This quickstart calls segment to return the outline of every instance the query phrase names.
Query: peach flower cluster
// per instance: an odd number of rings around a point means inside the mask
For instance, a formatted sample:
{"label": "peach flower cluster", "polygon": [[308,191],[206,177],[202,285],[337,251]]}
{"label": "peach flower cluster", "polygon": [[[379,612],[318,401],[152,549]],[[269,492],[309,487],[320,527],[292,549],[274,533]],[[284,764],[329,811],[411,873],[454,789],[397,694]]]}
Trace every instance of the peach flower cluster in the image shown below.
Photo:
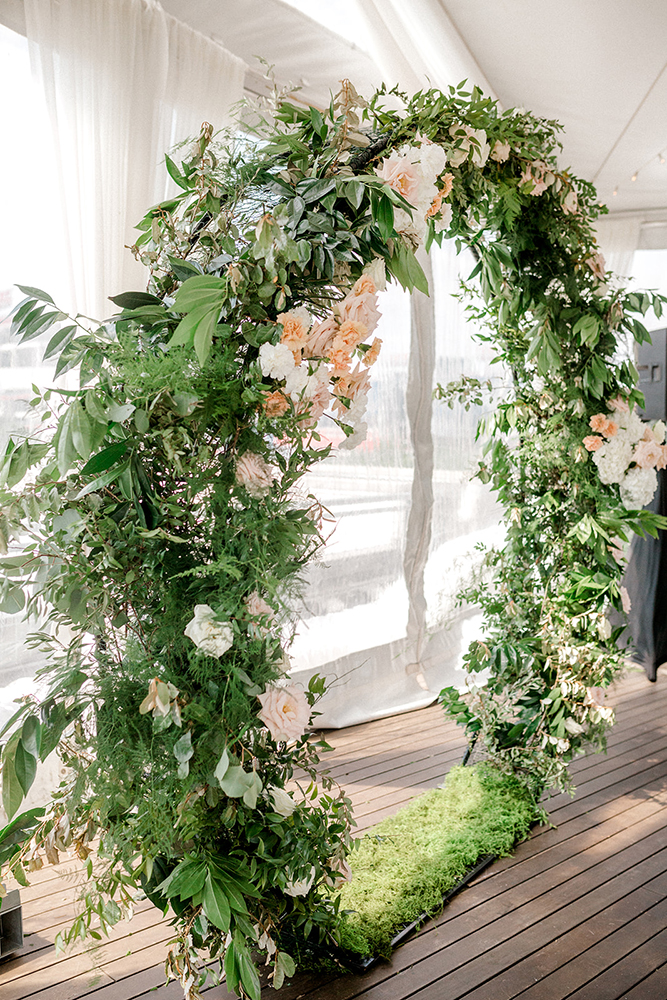
{"label": "peach flower cluster", "polygon": [[[328,409],[344,424],[353,429],[353,433],[342,442],[341,448],[353,447],[365,438],[367,427],[363,421],[370,384],[369,368],[375,363],[379,355],[382,341],[375,336],[369,345],[366,341],[376,328],[380,318],[377,294],[385,285],[384,263],[379,259],[364,271],[350,291],[323,320],[314,321],[307,309],[301,307],[277,316],[282,328],[279,344],[264,344],[260,347],[259,360],[263,376],[283,383],[263,395],[262,405],[265,415],[278,418],[292,409],[299,418],[304,433],[311,429]],[[260,475],[256,489],[262,488]]]}
{"label": "peach flower cluster", "polygon": [[621,500],[627,509],[635,509],[646,505],[652,498],[657,487],[656,469],[667,468],[667,446],[665,442],[665,426],[661,421],[652,426],[643,423],[636,411],[630,409],[626,401],[620,398],[609,401],[607,413],[599,413],[592,416],[589,421],[591,428],[595,433],[582,439],[584,446],[593,456],[601,481],[606,484],[617,483],[620,487]]}

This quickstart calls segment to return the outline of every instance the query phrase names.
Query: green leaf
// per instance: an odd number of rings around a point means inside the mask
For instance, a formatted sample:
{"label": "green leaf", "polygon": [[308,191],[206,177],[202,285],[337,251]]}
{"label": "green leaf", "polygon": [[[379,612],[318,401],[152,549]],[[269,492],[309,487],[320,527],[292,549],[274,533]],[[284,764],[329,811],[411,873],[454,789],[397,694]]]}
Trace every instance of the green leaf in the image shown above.
{"label": "green leaf", "polygon": [[117,462],[126,453],[128,446],[128,441],[124,440],[113,444],[99,452],[91,458],[81,470],[81,475],[94,475],[105,471]]}
{"label": "green leaf", "polygon": [[186,191],[189,190],[189,186],[186,180],[172,159],[167,155],[165,155],[165,162],[168,172],[171,177],[179,187]]}
{"label": "green leaf", "polygon": [[259,796],[263,788],[263,784],[259,775],[256,771],[252,771],[249,776],[252,783],[248,789],[243,793],[243,801],[248,807],[253,809],[256,808],[258,796]]}
{"label": "green leaf", "polygon": [[214,276],[209,275],[201,276],[197,275],[187,279],[181,286],[174,297],[174,310],[183,313],[189,312],[194,309],[212,308],[221,305],[227,294],[227,280]]}
{"label": "green leaf", "polygon": [[69,342],[72,338],[77,329],[76,325],[71,325],[63,326],[49,341],[43,355],[43,360],[47,360],[59,354]]}
{"label": "green leaf", "polygon": [[23,590],[20,586],[14,585],[7,588],[0,600],[0,612],[7,614],[16,614],[23,610],[25,606],[25,594]]}
{"label": "green leaf", "polygon": [[103,489],[119,479],[123,474],[127,472],[130,466],[130,458],[126,461],[93,480],[80,490],[75,499],[78,500],[94,492]]}
{"label": "green leaf", "polygon": [[204,913],[209,921],[224,932],[230,931],[231,911],[228,899],[220,882],[212,877],[210,873],[206,876],[202,898],[202,906]]}
{"label": "green leaf", "polygon": [[230,758],[227,749],[225,748],[215,769],[214,775],[220,784],[230,765]]}
{"label": "green leaf", "polygon": [[251,1000],[261,1000],[261,988],[258,973],[248,951],[237,944],[237,960],[239,968],[241,981],[246,993]]}
{"label": "green leaf", "polygon": [[2,796],[3,806],[8,819],[12,818],[16,813],[24,797],[22,788],[16,773],[14,765],[14,754],[18,739],[13,747],[11,739],[4,750],[2,765]]}
{"label": "green leaf", "polygon": [[225,794],[231,797],[242,797],[254,784],[253,780],[250,774],[246,772],[242,766],[230,766],[223,777],[219,782],[221,787]]}
{"label": "green leaf", "polygon": [[34,299],[55,305],[54,301],[49,294],[38,288],[30,286],[17,285],[16,287],[26,295]]}
{"label": "green leaf", "polygon": [[21,732],[21,741],[26,751],[34,757],[39,757],[41,742],[41,725],[38,719],[34,716],[28,716],[23,724]]}
{"label": "green leaf", "polygon": [[202,890],[207,876],[207,868],[203,861],[191,858],[186,858],[173,870],[169,876],[156,887],[155,892],[160,893],[167,898],[178,898],[182,900],[192,899]]}
{"label": "green leaf", "polygon": [[81,403],[77,400],[70,405],[70,422],[71,440],[74,448],[80,457],[87,460],[89,458],[92,447],[92,443],[91,422]]}
{"label": "green leaf", "polygon": [[173,752],[178,762],[182,764],[187,762],[192,758],[194,751],[191,740],[191,732],[187,731],[175,744],[173,748]]}
{"label": "green leaf", "polygon": [[25,795],[27,794],[34,781],[36,774],[37,761],[35,757],[25,749],[23,742],[19,739],[16,749],[14,759],[14,769],[16,776]]}
{"label": "green leaf", "polygon": [[22,844],[28,841],[39,826],[42,818],[46,811],[44,807],[38,807],[22,813],[0,830],[0,864],[4,864],[20,851]]}
{"label": "green leaf", "polygon": [[272,982],[273,988],[277,990],[281,988],[286,977],[290,978],[295,974],[296,966],[294,961],[288,953],[277,950],[275,957],[274,972]]}
{"label": "green leaf", "polygon": [[162,305],[162,300],[153,294],[141,291],[125,292],[115,296],[109,296],[110,301],[122,308],[132,310],[148,305]]}

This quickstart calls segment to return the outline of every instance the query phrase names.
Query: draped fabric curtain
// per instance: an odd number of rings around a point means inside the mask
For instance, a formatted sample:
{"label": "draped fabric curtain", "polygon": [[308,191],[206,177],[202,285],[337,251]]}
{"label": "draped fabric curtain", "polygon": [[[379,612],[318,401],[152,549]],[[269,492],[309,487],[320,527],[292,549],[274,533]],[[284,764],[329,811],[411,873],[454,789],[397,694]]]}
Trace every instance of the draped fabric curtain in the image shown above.
{"label": "draped fabric curtain", "polygon": [[430,281],[431,297],[416,293],[411,297],[393,285],[380,296],[382,352],[372,371],[367,440],[355,452],[336,452],[312,473],[305,486],[331,513],[337,522],[320,562],[308,568],[304,605],[291,653],[294,679],[305,684],[315,671],[327,677],[328,690],[319,706],[321,725],[339,727],[431,704],[444,685],[463,684],[462,655],[478,624],[476,609],[458,603],[457,594],[470,579],[481,558],[480,544],[492,545],[502,538],[497,507],[487,487],[472,477],[481,448],[474,435],[480,413],[433,401],[433,385],[458,379],[464,373],[484,380],[499,374],[487,346],[474,340],[475,328],[467,323],[464,307],[453,295],[475,264],[465,253],[457,257],[452,242],[420,258]]}
{"label": "draped fabric curtain", "polygon": [[106,298],[128,288],[145,288],[147,272],[124,247],[132,244],[136,237],[133,227],[164,191],[162,159],[174,139],[197,133],[204,118],[218,128],[228,123],[230,108],[242,97],[245,63],[167,14],[155,0],[25,0],[26,29],[34,68],[41,76],[53,130],[66,230],[71,283],[71,306],[83,313],[101,319],[111,310]]}
{"label": "draped fabric curtain", "polygon": [[[292,650],[295,678],[305,683],[314,671],[327,676],[329,688],[319,707],[323,726],[343,726],[430,704],[445,684],[463,683],[462,654],[476,627],[475,610],[458,604],[456,596],[480,559],[479,543],[492,544],[499,536],[497,508],[487,489],[471,478],[479,448],[474,439],[478,415],[433,402],[433,385],[469,374],[483,379],[491,376],[489,351],[474,341],[462,307],[451,295],[458,290],[459,274],[468,275],[474,264],[448,244],[419,258],[432,288],[430,298],[416,292],[411,299],[394,287],[381,297],[383,352],[373,374],[367,443],[348,457],[340,452],[312,476],[310,487],[338,518],[338,525],[323,555],[324,565],[311,567],[302,620]],[[437,0],[418,0],[408,5],[397,0],[357,0],[358,8],[368,23],[372,54],[387,84],[411,93],[429,86],[444,89],[466,78],[493,97],[493,90]]]}
{"label": "draped fabric curtain", "polygon": [[411,0],[410,4],[402,0],[357,0],[357,6],[369,29],[371,54],[383,74],[384,82],[390,87],[397,84],[409,94],[427,87],[445,89],[466,79],[481,88],[487,96],[495,97],[491,86],[439,0]]}
{"label": "draped fabric curtain", "polygon": [[631,275],[634,255],[639,245],[643,216],[639,214],[615,216],[611,214],[600,218],[596,224],[598,242],[604,255],[607,268],[623,278]]}

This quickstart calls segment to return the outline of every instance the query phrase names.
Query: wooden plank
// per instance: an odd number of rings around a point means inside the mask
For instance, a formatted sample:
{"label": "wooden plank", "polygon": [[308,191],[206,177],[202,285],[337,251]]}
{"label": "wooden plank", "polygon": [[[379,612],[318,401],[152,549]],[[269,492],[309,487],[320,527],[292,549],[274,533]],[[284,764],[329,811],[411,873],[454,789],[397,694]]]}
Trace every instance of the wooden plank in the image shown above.
{"label": "wooden plank", "polygon": [[[662,964],[643,980],[630,990],[624,994],[621,1000],[664,1000],[667,995],[667,964]],[[656,967],[664,959],[665,951],[656,963]],[[663,950],[665,946],[663,943]]]}
{"label": "wooden plank", "polygon": [[[523,908],[516,918],[516,925],[525,929],[509,940],[506,947],[506,969],[489,979],[485,984],[463,994],[467,1000],[509,1000],[538,981],[562,967],[564,954],[568,958],[581,952],[597,942],[639,913],[652,906],[662,898],[656,892],[656,879],[662,879],[662,896],[667,895],[664,873],[667,859],[662,851],[662,856],[646,858],[636,866],[600,885],[589,886],[577,900],[569,900],[566,891],[560,894],[561,907],[547,923],[541,918],[530,926],[525,926],[530,920],[529,908]],[[484,982],[484,970],[468,966],[472,980]],[[583,892],[583,879],[576,891]]]}
{"label": "wooden plank", "polygon": [[[628,919],[627,913],[621,912],[617,915],[620,927],[600,941],[568,961],[564,954],[564,964],[557,970],[521,995],[527,1000],[560,1000],[564,997],[580,1000],[585,996],[590,1000],[598,1000],[595,983],[590,981],[597,979],[618,961],[652,938],[656,933],[656,929],[663,927],[667,918],[667,900],[663,899],[656,903],[653,896],[653,904],[633,919]],[[613,994],[615,1000],[622,994],[624,986],[621,990]],[[585,992],[581,984],[586,984]]]}

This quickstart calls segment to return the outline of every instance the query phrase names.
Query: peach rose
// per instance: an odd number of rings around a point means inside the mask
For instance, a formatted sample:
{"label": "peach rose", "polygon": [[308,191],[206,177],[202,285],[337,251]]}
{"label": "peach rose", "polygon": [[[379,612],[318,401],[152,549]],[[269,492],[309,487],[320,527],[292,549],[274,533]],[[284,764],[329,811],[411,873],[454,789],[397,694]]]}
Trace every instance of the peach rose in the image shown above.
{"label": "peach rose", "polygon": [[336,342],[340,339],[336,338],[328,354],[329,359],[334,367],[334,374],[344,373],[349,371],[351,359],[351,351],[341,344]]}
{"label": "peach rose", "polygon": [[280,343],[288,346],[293,353],[296,363],[299,363],[301,356],[301,352],[307,341],[308,337],[308,330],[304,322],[302,317],[294,312],[280,313],[277,319],[283,326],[283,333],[281,334]]}
{"label": "peach rose", "polygon": [[328,318],[314,325],[307,339],[304,349],[304,354],[306,357],[313,358],[325,357],[331,344],[339,329],[339,325],[333,316],[329,316]]}
{"label": "peach rose", "polygon": [[618,424],[611,420],[605,414],[596,414],[590,418],[589,422],[592,430],[608,438],[615,436],[618,430]]}
{"label": "peach rose", "polygon": [[619,396],[609,401],[608,408],[613,411],[628,413],[629,411],[629,407],[628,403]]}
{"label": "peach rose", "polygon": [[262,405],[265,413],[269,417],[275,417],[283,415],[289,408],[289,402],[283,393],[279,389],[269,393],[265,393]]}
{"label": "peach rose", "polygon": [[602,446],[604,442],[602,438],[596,435],[589,435],[583,439],[584,446],[589,452],[593,452],[598,450]]}
{"label": "peach rose", "polygon": [[408,201],[416,205],[420,183],[420,178],[418,166],[413,164],[408,156],[398,154],[395,150],[391,155],[383,160],[381,166],[375,168],[376,174],[391,187],[404,197]]}
{"label": "peach rose", "polygon": [[275,685],[269,685],[264,692],[257,697],[263,707],[258,715],[276,742],[296,740],[302,736],[305,731],[310,719],[311,710],[303,691],[290,683],[283,686]]}

